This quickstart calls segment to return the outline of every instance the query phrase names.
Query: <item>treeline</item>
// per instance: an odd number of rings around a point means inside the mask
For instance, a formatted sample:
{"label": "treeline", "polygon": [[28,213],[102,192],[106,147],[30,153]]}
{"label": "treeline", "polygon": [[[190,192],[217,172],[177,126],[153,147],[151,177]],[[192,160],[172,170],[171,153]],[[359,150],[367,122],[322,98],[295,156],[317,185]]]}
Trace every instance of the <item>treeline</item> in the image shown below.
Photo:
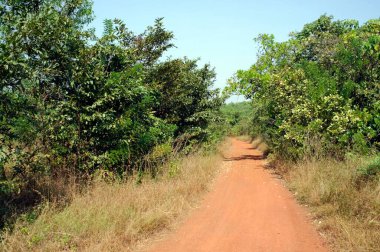
{"label": "treeline", "polygon": [[1,224],[16,208],[33,205],[45,198],[49,199],[62,194],[69,179],[80,181],[86,180],[99,170],[111,172],[115,176],[124,177],[137,170],[143,169],[142,156],[155,151],[157,158],[162,160],[171,147],[182,148],[214,140],[208,125],[217,119],[217,111],[222,103],[218,90],[211,89],[216,75],[209,65],[199,67],[196,60],[184,59],[162,59],[163,53],[174,46],[172,42],[173,34],[164,28],[162,19],[158,19],[141,34],[133,34],[121,20],[105,20],[103,37],[96,37],[93,29],[88,28],[93,17],[91,0],[0,0],[0,197]]}
{"label": "treeline", "polygon": [[286,159],[296,160],[306,155],[329,155],[341,159],[346,152],[368,153],[372,150],[380,150],[380,19],[370,20],[362,25],[354,20],[334,21],[332,16],[323,15],[315,21],[305,25],[300,32],[291,33],[290,39],[284,42],[276,42],[273,35],[262,34],[256,40],[259,44],[258,60],[249,70],[239,70],[231,80],[227,91],[240,93],[252,100],[253,108],[252,125],[252,134],[261,135],[270,146],[274,153]]}
{"label": "treeline", "polygon": [[222,106],[220,110],[225,124],[226,133],[233,136],[238,136],[251,135],[252,131],[252,126],[251,122],[252,118],[252,104],[248,101],[242,101],[244,102],[229,103]]}

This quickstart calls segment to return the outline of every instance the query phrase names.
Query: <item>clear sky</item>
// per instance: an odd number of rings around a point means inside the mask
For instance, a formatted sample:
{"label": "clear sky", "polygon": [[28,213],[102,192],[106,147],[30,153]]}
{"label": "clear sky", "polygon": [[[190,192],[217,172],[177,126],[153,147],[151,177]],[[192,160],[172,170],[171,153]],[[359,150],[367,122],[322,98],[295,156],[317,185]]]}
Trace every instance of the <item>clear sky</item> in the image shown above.
{"label": "clear sky", "polygon": [[[174,33],[175,38],[174,42],[177,48],[171,49],[168,55],[175,57],[201,58],[200,63],[208,63],[215,67],[217,75],[216,87],[222,88],[226,85],[226,81],[237,69],[246,69],[255,62],[256,54],[256,46],[253,40],[260,33],[273,33],[278,41],[286,40],[290,31],[298,31],[307,23],[313,21],[323,14],[333,15],[337,19],[357,19],[361,24],[369,19],[380,18],[380,0],[242,0],[94,0],[95,19],[92,25],[97,29],[97,34],[101,35],[103,28],[103,20],[107,18],[119,18],[126,22],[128,28],[136,33],[142,33],[148,25],[152,25],[155,19],[159,17],[164,17],[164,23],[166,28]],[[244,99],[235,97],[234,102]]]}

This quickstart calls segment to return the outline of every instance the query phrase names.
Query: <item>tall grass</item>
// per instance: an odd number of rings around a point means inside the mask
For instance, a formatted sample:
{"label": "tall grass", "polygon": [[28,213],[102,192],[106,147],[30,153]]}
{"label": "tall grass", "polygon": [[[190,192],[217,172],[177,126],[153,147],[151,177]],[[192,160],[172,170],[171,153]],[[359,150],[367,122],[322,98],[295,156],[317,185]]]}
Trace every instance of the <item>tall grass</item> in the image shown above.
{"label": "tall grass", "polygon": [[[300,202],[308,206],[316,218],[318,229],[327,239],[334,251],[379,251],[380,231],[380,157],[377,153],[367,156],[347,153],[344,160],[333,158],[338,155],[327,156],[320,142],[314,139],[308,143],[309,148],[303,154],[303,159],[297,162],[289,161],[275,153],[268,156],[268,166],[273,168],[284,177],[286,184]],[[260,136],[252,140],[252,146],[264,152],[268,152],[268,146]]]}
{"label": "tall grass", "polygon": [[248,135],[239,135],[241,136],[237,136],[236,138],[241,141],[250,142],[252,141],[252,137]]}
{"label": "tall grass", "polygon": [[261,136],[255,137],[255,138],[249,135],[242,135],[237,137],[235,137],[239,140],[251,143],[253,148],[257,149],[263,153],[265,157],[266,156],[270,153],[269,147]]}
{"label": "tall grass", "polygon": [[333,159],[325,158],[321,160],[308,161],[304,161],[291,165],[285,174],[285,177],[290,187],[300,201],[310,206],[320,223],[319,230],[326,235],[331,244],[333,249],[337,251],[379,251],[380,231],[380,176],[376,176],[368,177],[362,170],[370,166],[375,157],[368,156],[363,157],[353,156],[343,161],[337,161]]}
{"label": "tall grass", "polygon": [[19,220],[12,231],[8,231],[4,235],[1,249],[7,251],[133,251],[138,244],[145,241],[161,231],[169,229],[174,225],[176,221],[195,205],[205,191],[221,166],[222,158],[218,153],[207,155],[197,153],[183,158],[169,161],[160,169],[159,174],[154,180],[149,176],[131,179],[126,182],[117,182],[107,183],[103,181],[96,182],[87,192],[80,194],[75,194],[71,202],[67,207],[60,209],[50,204],[43,206],[40,215],[36,218],[24,218]]}
{"label": "tall grass", "polygon": [[264,139],[260,136],[259,136],[254,139],[253,139],[252,143],[252,147],[257,149],[261,151],[262,152],[264,156],[266,156],[268,155],[270,150],[269,151],[269,146],[265,143]]}

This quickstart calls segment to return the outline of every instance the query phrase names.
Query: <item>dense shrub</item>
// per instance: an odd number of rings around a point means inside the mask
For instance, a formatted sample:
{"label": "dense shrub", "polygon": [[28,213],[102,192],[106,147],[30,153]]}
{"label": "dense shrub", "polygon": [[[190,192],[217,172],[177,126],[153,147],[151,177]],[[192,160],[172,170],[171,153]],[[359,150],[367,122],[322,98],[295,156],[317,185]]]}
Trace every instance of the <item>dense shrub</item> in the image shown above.
{"label": "dense shrub", "polygon": [[247,102],[242,102],[232,103],[226,104],[221,107],[221,112],[225,121],[227,130],[229,134],[235,136],[248,135],[252,135],[252,122],[251,124],[252,116],[252,108],[251,103],[246,101]]}
{"label": "dense shrub", "polygon": [[380,173],[380,156],[376,156],[375,158],[369,160],[367,164],[363,165],[357,169],[362,178],[366,179],[367,181],[370,177],[371,178],[378,176]]}
{"label": "dense shrub", "polygon": [[217,90],[211,90],[215,74],[211,66],[198,67],[197,62],[189,59],[161,60],[163,53],[173,46],[172,42],[173,34],[164,28],[162,19],[157,19],[153,26],[149,27],[141,34],[132,33],[121,20],[105,20],[103,37],[96,38],[93,30],[86,28],[93,17],[91,0],[46,0],[42,1],[10,0],[0,0],[0,209],[2,219],[10,209],[33,205],[43,198],[50,198],[63,191],[48,188],[56,183],[66,184],[69,179],[82,180],[100,170],[105,170],[118,176],[123,176],[141,168],[141,160],[143,156],[157,151],[157,146],[172,145],[173,139],[181,137],[199,143],[212,138],[208,129],[209,123],[215,120],[213,111],[217,111],[221,103]]}
{"label": "dense shrub", "polygon": [[380,148],[380,19],[371,20],[360,26],[357,21],[353,20],[334,21],[332,17],[324,15],[317,20],[304,26],[303,31],[292,33],[289,40],[284,42],[275,42],[273,35],[262,34],[257,38],[260,48],[257,62],[247,71],[239,70],[231,80],[227,91],[240,93],[251,99],[253,106],[253,125],[252,130],[256,133],[262,135],[275,152],[287,158],[297,159],[307,152],[311,154],[320,151],[341,157],[347,149],[366,154],[371,148]]}

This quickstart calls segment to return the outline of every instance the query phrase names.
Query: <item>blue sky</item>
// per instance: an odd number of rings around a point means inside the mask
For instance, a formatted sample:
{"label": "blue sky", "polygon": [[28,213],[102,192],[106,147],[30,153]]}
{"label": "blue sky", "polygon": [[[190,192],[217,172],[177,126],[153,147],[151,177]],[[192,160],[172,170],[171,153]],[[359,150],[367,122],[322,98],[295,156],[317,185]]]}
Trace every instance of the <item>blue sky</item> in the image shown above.
{"label": "blue sky", "polygon": [[[252,0],[135,0],[94,0],[95,19],[93,25],[96,29],[98,34],[102,34],[103,26],[103,20],[107,18],[119,18],[125,21],[129,29],[137,33],[143,32],[148,25],[152,25],[155,19],[159,17],[164,17],[164,24],[167,29],[174,32],[175,38],[174,42],[177,48],[171,49],[167,55],[178,57],[200,58],[200,64],[208,63],[215,67],[217,78],[215,87],[222,88],[226,85],[226,81],[237,69],[246,69],[255,62],[256,54],[256,46],[253,40],[259,33],[267,33],[274,34],[277,40],[282,41],[287,39],[290,32],[302,29],[303,25],[316,19],[324,13],[332,15],[337,19],[357,19],[361,24],[369,19],[380,18],[380,0],[314,0],[310,1],[304,0],[264,0],[260,1]],[[233,97],[233,101],[243,100],[242,97]]]}

